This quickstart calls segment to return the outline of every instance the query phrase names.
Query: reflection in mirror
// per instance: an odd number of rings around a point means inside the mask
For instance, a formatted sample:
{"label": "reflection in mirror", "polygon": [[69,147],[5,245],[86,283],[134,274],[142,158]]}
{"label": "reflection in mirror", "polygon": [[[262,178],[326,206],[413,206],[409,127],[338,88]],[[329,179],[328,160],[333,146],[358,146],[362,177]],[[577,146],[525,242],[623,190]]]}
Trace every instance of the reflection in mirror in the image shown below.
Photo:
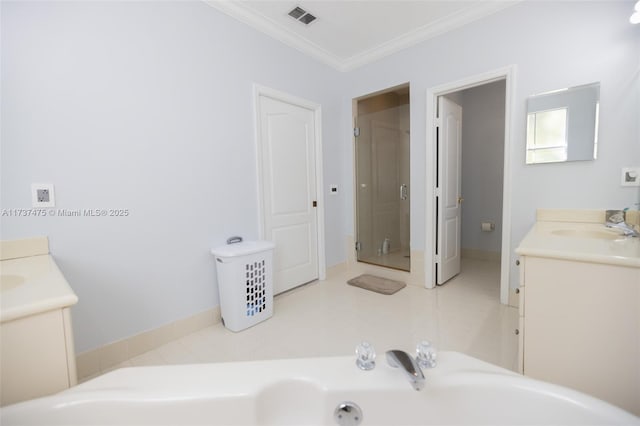
{"label": "reflection in mirror", "polygon": [[567,160],[567,107],[553,110],[528,113],[527,120],[527,163],[563,162]]}
{"label": "reflection in mirror", "polygon": [[599,105],[599,82],[586,85],[535,95],[527,99],[527,107],[526,164],[574,161],[591,160],[596,158],[597,150],[598,117]]}

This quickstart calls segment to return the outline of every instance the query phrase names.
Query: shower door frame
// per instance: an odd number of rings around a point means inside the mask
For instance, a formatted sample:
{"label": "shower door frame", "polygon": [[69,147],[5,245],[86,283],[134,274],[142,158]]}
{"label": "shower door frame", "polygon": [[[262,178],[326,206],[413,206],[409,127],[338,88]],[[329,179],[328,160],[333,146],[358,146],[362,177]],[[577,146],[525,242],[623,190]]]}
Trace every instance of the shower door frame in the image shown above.
{"label": "shower door frame", "polygon": [[[358,159],[357,139],[359,135],[355,132],[359,125],[358,121],[359,113],[358,102],[367,99],[393,92],[403,88],[410,90],[410,82],[401,84],[385,88],[381,90],[359,96],[352,99],[352,103],[353,145],[352,144],[354,163],[353,183],[354,191],[354,232],[355,230],[354,240],[355,246],[350,248],[354,251],[355,262],[364,265],[369,265],[373,267],[385,268],[386,270],[393,271],[403,274],[412,274],[412,259],[409,260],[409,265],[408,269],[396,266],[381,263],[370,262],[360,259],[358,246],[359,242],[360,232],[359,204]],[[411,227],[411,216],[409,212],[409,235],[406,237],[409,242],[407,249],[411,253],[410,239]],[[407,167],[410,167],[410,156],[411,144],[409,139],[408,147],[409,149],[409,157]],[[405,103],[409,109],[409,121],[410,117],[411,102]],[[411,198],[409,189],[408,202],[410,203]],[[411,187],[410,182],[406,182],[405,186]],[[397,108],[401,105],[399,105],[392,108]],[[400,185],[397,190],[400,192]],[[410,171],[408,174],[410,181]],[[397,219],[401,222],[401,218]]]}

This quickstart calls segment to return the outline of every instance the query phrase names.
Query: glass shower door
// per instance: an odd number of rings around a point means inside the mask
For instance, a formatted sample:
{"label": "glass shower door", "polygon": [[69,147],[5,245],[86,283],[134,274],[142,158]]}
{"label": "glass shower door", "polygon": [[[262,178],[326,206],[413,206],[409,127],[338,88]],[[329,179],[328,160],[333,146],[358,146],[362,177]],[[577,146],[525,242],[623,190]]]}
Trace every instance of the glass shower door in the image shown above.
{"label": "glass shower door", "polygon": [[[409,243],[410,225],[409,150],[409,111],[408,96],[406,96],[407,103],[399,104],[395,102],[380,109],[381,102],[371,102],[372,98],[358,101],[357,125],[360,133],[356,138],[356,201],[357,257],[359,261],[406,271],[410,271],[410,247]],[[387,94],[381,95],[388,98]]]}

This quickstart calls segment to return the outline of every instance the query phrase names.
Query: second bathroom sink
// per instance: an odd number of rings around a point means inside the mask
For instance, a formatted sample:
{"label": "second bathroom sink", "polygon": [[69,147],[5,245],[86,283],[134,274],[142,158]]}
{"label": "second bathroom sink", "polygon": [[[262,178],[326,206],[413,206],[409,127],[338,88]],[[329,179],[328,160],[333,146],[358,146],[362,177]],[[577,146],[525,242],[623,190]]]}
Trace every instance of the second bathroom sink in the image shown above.
{"label": "second bathroom sink", "polygon": [[10,274],[5,275],[0,275],[0,291],[3,292],[17,287],[24,283],[25,279],[22,275],[8,275]]}
{"label": "second bathroom sink", "polygon": [[614,240],[619,239],[623,239],[624,237],[622,234],[616,231],[607,229],[558,229],[552,231],[553,236],[554,235],[566,237],[580,238],[601,239]]}

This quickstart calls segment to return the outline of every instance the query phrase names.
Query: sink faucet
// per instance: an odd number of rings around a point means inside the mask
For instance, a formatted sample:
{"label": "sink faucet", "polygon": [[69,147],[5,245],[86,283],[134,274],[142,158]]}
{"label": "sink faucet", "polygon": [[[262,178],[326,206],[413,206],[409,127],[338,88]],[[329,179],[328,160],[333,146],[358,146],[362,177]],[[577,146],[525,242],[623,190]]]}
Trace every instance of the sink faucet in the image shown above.
{"label": "sink faucet", "polygon": [[634,227],[630,225],[625,222],[625,216],[624,211],[607,211],[606,227],[611,228],[619,229],[623,232],[623,236],[640,237],[640,233]]}
{"label": "sink faucet", "polygon": [[619,229],[622,231],[624,236],[639,237],[640,237],[640,233],[636,230],[630,225],[625,222],[622,222],[618,223],[606,223],[606,226],[610,228],[614,228]]}
{"label": "sink faucet", "polygon": [[425,377],[416,360],[412,356],[405,352],[400,350],[390,350],[386,352],[386,358],[389,365],[395,368],[399,368],[404,371],[414,389],[418,391],[423,388],[425,381]]}

